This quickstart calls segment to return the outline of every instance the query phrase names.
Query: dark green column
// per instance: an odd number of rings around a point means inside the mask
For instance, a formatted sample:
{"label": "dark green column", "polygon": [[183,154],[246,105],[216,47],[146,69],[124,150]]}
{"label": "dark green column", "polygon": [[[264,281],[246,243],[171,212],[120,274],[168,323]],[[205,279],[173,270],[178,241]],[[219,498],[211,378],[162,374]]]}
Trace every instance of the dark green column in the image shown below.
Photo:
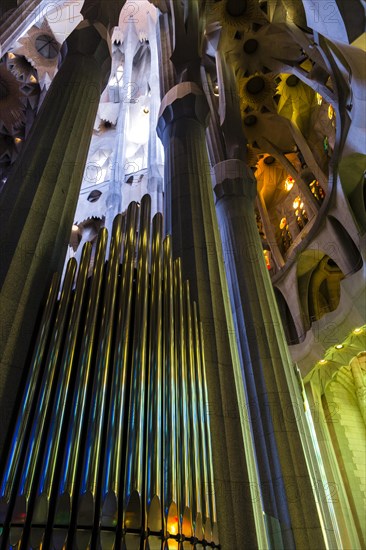
{"label": "dark green column", "polygon": [[225,549],[253,549],[264,546],[265,537],[262,510],[258,499],[256,475],[248,423],[242,420],[246,405],[242,390],[240,368],[231,318],[230,307],[219,239],[205,137],[205,129],[208,119],[208,106],[202,90],[193,82],[184,82],[170,89],[162,101],[158,126],[158,133],[165,147],[165,198],[167,205],[168,231],[172,232],[173,254],[182,258],[183,277],[190,280],[192,296],[198,303],[204,331],[208,396],[208,407],[212,438],[214,479],[220,542]]}
{"label": "dark green column", "polygon": [[[216,184],[214,189],[216,196],[216,206],[233,308],[237,319],[238,333],[246,375],[252,369],[253,381],[256,387],[258,406],[258,413],[263,416],[264,428],[272,431],[265,433],[273,476],[271,481],[277,489],[277,498],[284,548],[306,549],[311,548],[321,549],[326,547],[318,506],[316,501],[322,494],[314,492],[301,436],[303,413],[303,403],[295,391],[294,371],[272,285],[264,260],[263,251],[254,214],[254,201],[256,194],[256,181],[243,161],[234,159],[221,162],[215,166]],[[282,475],[275,467],[278,459]],[[280,547],[274,536],[274,547]],[[291,524],[285,520],[289,512]],[[253,422],[260,421],[253,416]],[[303,441],[307,435],[306,431],[303,435]]]}
{"label": "dark green column", "polygon": [[0,404],[0,452],[3,444],[20,377],[26,362],[26,357],[39,308],[53,272],[62,268],[66,251],[100,95],[110,70],[110,57],[107,30],[103,24],[86,20],[79,24],[67,40],[68,54],[52,84],[30,135],[7,183],[0,202],[0,246],[1,254],[0,277]]}

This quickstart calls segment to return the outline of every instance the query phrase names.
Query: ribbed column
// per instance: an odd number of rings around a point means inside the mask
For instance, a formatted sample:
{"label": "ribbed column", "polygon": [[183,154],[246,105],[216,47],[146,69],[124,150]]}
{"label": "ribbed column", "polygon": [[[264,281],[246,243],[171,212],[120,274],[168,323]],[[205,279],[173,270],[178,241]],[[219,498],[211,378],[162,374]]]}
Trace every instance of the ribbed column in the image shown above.
{"label": "ribbed column", "polygon": [[115,146],[114,153],[112,171],[106,203],[105,226],[110,233],[115,216],[121,211],[126,210],[129,204],[123,204],[122,190],[125,185],[126,145],[126,139],[128,127],[128,116],[130,105],[130,99],[127,92],[127,97],[123,97],[122,90],[129,90],[132,80],[133,61],[137,42],[138,42],[133,23],[129,22],[126,26],[124,45],[123,83],[121,88],[118,82],[118,91],[120,104],[116,132],[117,142]]}
{"label": "ribbed column", "polygon": [[251,493],[250,482],[256,483],[255,468],[248,433],[248,425],[243,422],[242,413],[245,407],[245,397],[241,394],[240,369],[233,335],[227,290],[222,261],[218,247],[218,231],[215,213],[205,138],[205,129],[208,113],[208,107],[203,93],[197,85],[191,82],[185,82],[172,88],[163,99],[158,126],[158,134],[165,147],[165,171],[166,201],[170,207],[170,227],[172,234],[174,256],[182,256],[183,279],[190,278],[192,298],[198,301],[204,331],[208,398],[207,406],[211,422],[215,494],[217,503],[220,544],[227,549],[264,547],[262,525],[263,519],[262,510],[258,508],[258,500]]}
{"label": "ribbed column", "polygon": [[0,246],[2,253],[0,272],[1,341],[0,394],[2,426],[0,437],[0,449],[3,443],[10,413],[31,337],[38,309],[52,273],[61,268],[68,243],[82,176],[102,87],[111,67],[106,28],[102,24],[83,21],[67,39],[68,53],[64,63],[55,78],[40,111],[33,129],[8,181],[0,202],[1,224]]}
{"label": "ribbed column", "polygon": [[[265,420],[266,412],[270,417],[273,428],[274,442],[271,433],[264,433],[267,447],[276,445],[283,478],[277,486],[282,502],[277,502],[281,507],[279,516],[283,521],[286,516],[286,500],[291,520],[291,527],[282,524],[285,548],[325,548],[320,520],[299,432],[297,415],[302,414],[295,396],[290,392],[292,363],[287,349],[286,342],[273,290],[266,266],[254,214],[254,200],[256,192],[255,180],[249,173],[244,161],[230,160],[215,165],[216,182],[215,191],[217,201],[216,206],[228,273],[231,274],[229,283],[233,308],[237,319],[240,345],[243,356],[244,369],[252,369],[259,401],[259,413]],[[279,471],[275,464],[271,464],[272,475]],[[265,431],[270,427],[267,418],[264,424]],[[291,543],[291,530],[295,544]],[[275,458],[270,456],[274,463]]]}
{"label": "ribbed column", "polygon": [[160,171],[162,169],[163,161],[161,157],[161,145],[157,137],[156,131],[160,102],[159,75],[159,67],[158,50],[156,25],[149,14],[149,40],[151,55],[151,65],[149,81],[149,85],[151,89],[151,94],[149,124],[148,161],[148,177],[147,190],[151,197],[152,201],[152,217],[157,212],[162,212],[163,208],[163,178]]}

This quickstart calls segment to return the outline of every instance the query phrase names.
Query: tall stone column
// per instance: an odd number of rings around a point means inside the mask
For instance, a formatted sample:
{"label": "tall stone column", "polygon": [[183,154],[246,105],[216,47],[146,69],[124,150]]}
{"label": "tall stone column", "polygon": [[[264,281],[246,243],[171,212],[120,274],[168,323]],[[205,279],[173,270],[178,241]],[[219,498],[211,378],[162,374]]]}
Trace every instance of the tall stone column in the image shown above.
{"label": "tall stone column", "polygon": [[159,72],[159,63],[156,25],[149,14],[149,19],[148,23],[149,27],[149,40],[151,55],[151,66],[150,71],[149,84],[151,91],[151,95],[149,121],[148,163],[148,177],[147,190],[151,197],[152,201],[152,216],[157,212],[163,212],[163,182],[162,171],[163,163],[161,151],[161,145],[156,132],[156,127],[158,118],[160,103]]}
{"label": "tall stone column", "polygon": [[[26,358],[40,304],[53,272],[61,269],[68,243],[83,172],[101,92],[110,71],[110,57],[107,28],[111,20],[109,8],[101,8],[96,0],[87,0],[84,5],[84,15],[89,18],[80,23],[67,40],[68,53],[63,64],[53,82],[26,143],[1,196],[0,211],[1,224],[0,239],[1,258],[0,277],[0,358],[0,393],[1,411],[0,450],[4,442],[6,431],[22,370],[26,364]],[[119,11],[124,3],[120,0]],[[112,11],[118,7],[114,2]]]}
{"label": "tall stone column", "polygon": [[283,508],[279,515],[280,520],[286,522],[286,505],[291,519],[291,525],[281,525],[285,548],[326,548],[316,502],[300,435],[297,415],[301,414],[301,406],[292,391],[291,373],[292,365],[273,290],[266,266],[254,214],[254,201],[256,193],[256,183],[242,160],[227,160],[215,165],[216,184],[214,189],[216,196],[216,208],[224,251],[232,303],[237,321],[239,340],[244,362],[243,367],[253,379],[258,397],[258,414],[270,419],[264,423],[267,430],[272,425],[273,433],[265,433],[265,443],[268,452],[273,445],[277,448],[278,466],[273,462],[270,466],[273,475],[282,470],[282,479],[278,480],[277,490],[280,494]]}
{"label": "tall stone column", "polygon": [[250,549],[267,547],[261,504],[257,498],[256,471],[249,426],[243,417],[246,405],[235,341],[222,256],[218,244],[218,232],[205,138],[205,129],[208,117],[208,105],[202,90],[192,82],[182,82],[171,89],[163,98],[158,125],[158,134],[163,143],[165,151],[165,172],[166,200],[171,201],[171,228],[174,256],[182,257],[183,277],[190,279],[192,295],[198,303],[204,329],[209,408],[213,448],[214,479],[218,513],[218,522],[220,542],[225,549]]}
{"label": "tall stone column", "polygon": [[[124,59],[122,85],[118,84],[119,103],[120,101],[116,132],[116,142],[113,158],[112,170],[106,202],[105,227],[107,228],[109,235],[111,235],[114,218],[120,212],[126,209],[128,205],[124,204],[122,208],[123,200],[122,191],[125,185],[126,147],[126,140],[128,119],[128,115],[130,107],[129,89],[128,88],[132,81],[133,61],[138,39],[134,29],[134,25],[132,21],[127,23],[125,30],[124,44]],[[126,97],[121,90],[127,90]],[[108,243],[108,252],[111,243],[109,238]]]}

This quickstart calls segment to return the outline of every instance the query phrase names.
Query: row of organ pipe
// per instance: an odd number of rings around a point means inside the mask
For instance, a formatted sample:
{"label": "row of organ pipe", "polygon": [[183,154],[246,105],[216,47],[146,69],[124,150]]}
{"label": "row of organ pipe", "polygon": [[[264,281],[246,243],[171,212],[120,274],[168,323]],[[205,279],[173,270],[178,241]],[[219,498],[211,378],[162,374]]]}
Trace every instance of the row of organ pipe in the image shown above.
{"label": "row of organ pipe", "polygon": [[150,196],[144,196],[140,206],[131,202],[126,214],[115,217],[111,238],[109,256],[106,263],[107,231],[102,229],[98,238],[90,277],[92,243],[85,244],[78,272],[75,259],[69,260],[61,291],[59,275],[54,275],[40,323],[24,386],[23,396],[8,445],[8,453],[2,460],[0,495],[0,540],[3,548],[78,548],[173,549],[213,547],[218,545],[210,434],[206,406],[207,402],[202,327],[199,321],[196,304],[191,301],[188,281],[183,281],[180,260],[173,260],[171,238],[162,236],[162,218],[160,213],[150,220]]}

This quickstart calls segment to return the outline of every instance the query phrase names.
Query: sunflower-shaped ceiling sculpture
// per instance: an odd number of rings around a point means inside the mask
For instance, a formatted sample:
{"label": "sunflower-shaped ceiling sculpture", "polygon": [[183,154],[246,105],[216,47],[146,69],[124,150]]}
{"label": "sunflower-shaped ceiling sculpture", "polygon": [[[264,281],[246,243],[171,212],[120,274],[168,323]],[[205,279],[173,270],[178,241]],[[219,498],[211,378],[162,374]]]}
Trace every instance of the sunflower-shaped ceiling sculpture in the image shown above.
{"label": "sunflower-shaped ceiling sculpture", "polygon": [[211,0],[207,4],[206,12],[208,25],[218,21],[225,29],[242,30],[250,30],[253,23],[263,25],[269,22],[266,16],[259,6],[258,0],[222,0],[218,2],[215,2]]}
{"label": "sunflower-shaped ceiling sculpture", "polygon": [[56,40],[46,20],[45,19],[40,27],[33,26],[26,35],[19,39],[20,46],[14,50],[14,54],[22,55],[28,60],[31,65],[37,69],[39,82],[41,88],[48,88],[58,68],[58,58],[61,45]]}
{"label": "sunflower-shaped ceiling sculpture", "polygon": [[277,112],[294,123],[306,137],[312,113],[314,109],[318,109],[318,105],[315,91],[301,81],[297,76],[289,74],[281,74],[280,81],[277,87],[277,92],[280,96]]}
{"label": "sunflower-shaped ceiling sculpture", "polygon": [[243,126],[244,133],[249,143],[260,152],[268,152],[268,146],[274,144],[278,151],[284,153],[292,152],[296,149],[296,145],[291,133],[290,122],[283,117],[277,115],[269,112],[263,113],[257,111],[244,115]]}
{"label": "sunflower-shaped ceiling sculpture", "polygon": [[25,107],[26,101],[21,89],[21,83],[16,78],[8,69],[5,63],[1,63],[0,66],[0,127],[5,127],[10,133],[14,133],[18,129],[25,123]]}
{"label": "sunflower-shaped ceiling sculpture", "polygon": [[240,93],[241,105],[241,109],[244,110],[249,107],[255,110],[260,110],[264,107],[269,111],[276,112],[276,105],[273,98],[276,91],[276,84],[273,75],[256,74],[248,78],[239,79],[238,82]]}
{"label": "sunflower-shaped ceiling sculpture", "polygon": [[268,70],[278,73],[285,71],[284,67],[302,61],[303,55],[300,46],[296,44],[284,25],[278,24],[272,24],[261,27],[257,32],[251,31],[243,34],[240,39],[232,40],[230,44],[231,48],[228,52],[235,68],[240,77],[244,75],[248,76],[258,72],[268,72]]}

